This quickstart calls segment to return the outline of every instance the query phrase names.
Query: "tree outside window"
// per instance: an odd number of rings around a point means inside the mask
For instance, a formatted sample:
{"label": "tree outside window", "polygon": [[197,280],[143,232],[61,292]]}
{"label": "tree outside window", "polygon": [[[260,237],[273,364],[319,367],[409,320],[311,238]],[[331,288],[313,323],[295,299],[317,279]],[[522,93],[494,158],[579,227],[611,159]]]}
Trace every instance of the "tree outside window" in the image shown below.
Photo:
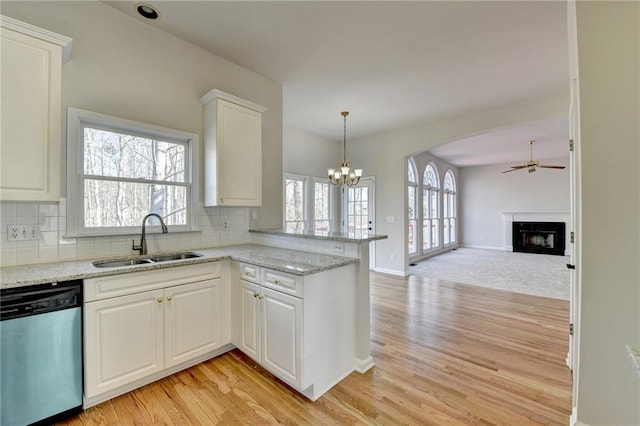
{"label": "tree outside window", "polygon": [[295,232],[303,232],[306,228],[306,210],[305,206],[306,202],[306,177],[301,177],[290,175],[285,176],[285,188],[284,195],[285,207],[284,216],[285,214],[284,226],[286,231]]}

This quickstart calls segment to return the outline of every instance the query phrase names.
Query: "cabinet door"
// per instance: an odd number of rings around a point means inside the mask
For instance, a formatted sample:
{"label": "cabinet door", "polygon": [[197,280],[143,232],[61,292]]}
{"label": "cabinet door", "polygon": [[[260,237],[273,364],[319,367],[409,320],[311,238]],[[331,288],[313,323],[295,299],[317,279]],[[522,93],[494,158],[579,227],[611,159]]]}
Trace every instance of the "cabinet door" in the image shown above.
{"label": "cabinet door", "polygon": [[165,369],[207,353],[221,346],[220,334],[221,330],[221,279],[212,279],[204,281],[167,288],[164,290],[165,306]]}
{"label": "cabinet door", "polygon": [[154,373],[161,371],[164,367],[163,356],[163,311],[164,299],[162,290],[157,290],[87,303],[84,307],[85,397],[89,398],[130,383]]}
{"label": "cabinet door", "polygon": [[59,201],[60,170],[61,80],[61,64],[62,58],[61,47],[8,29],[4,28],[0,31],[2,68],[1,83],[2,90],[1,103],[2,116],[0,144],[0,200],[27,201]]}
{"label": "cabinet door", "polygon": [[299,388],[302,384],[302,347],[303,305],[301,299],[262,287],[262,365],[276,375],[290,384]]}
{"label": "cabinet door", "polygon": [[240,323],[239,349],[260,364],[260,330],[259,326],[260,316],[260,302],[259,298],[260,294],[260,287],[257,285],[240,279],[240,312]]}
{"label": "cabinet door", "polygon": [[262,142],[261,138],[262,128],[262,122],[261,113],[218,98],[217,113],[217,135],[219,155],[217,164],[218,170],[218,205],[235,206],[260,206],[262,202]]}

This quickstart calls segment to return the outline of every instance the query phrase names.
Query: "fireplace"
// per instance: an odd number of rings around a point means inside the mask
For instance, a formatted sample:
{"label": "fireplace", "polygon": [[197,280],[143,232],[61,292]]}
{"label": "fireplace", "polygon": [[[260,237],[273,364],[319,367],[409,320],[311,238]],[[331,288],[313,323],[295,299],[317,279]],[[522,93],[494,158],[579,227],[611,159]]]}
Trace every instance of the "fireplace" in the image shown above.
{"label": "fireplace", "polygon": [[514,221],[512,224],[512,244],[514,252],[520,252],[559,255],[563,256],[565,253],[565,222],[518,222]]}

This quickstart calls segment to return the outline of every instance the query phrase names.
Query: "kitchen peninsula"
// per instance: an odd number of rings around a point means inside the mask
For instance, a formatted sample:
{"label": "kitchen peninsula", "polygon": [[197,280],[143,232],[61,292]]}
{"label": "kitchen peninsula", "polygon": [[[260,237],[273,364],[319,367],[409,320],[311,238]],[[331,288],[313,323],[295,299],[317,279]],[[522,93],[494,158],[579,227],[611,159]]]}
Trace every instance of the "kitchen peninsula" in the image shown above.
{"label": "kitchen peninsula", "polygon": [[[287,232],[254,231],[251,238],[262,243],[199,249],[182,258],[160,253],[114,259],[82,260],[1,267],[1,289],[6,289],[73,280],[84,279],[84,409],[231,350],[236,347],[311,400],[315,400],[352,371],[364,372],[373,366],[370,349],[368,242],[387,237],[380,236],[316,235],[297,235],[294,244]],[[122,339],[129,339],[130,343],[122,349]],[[159,319],[146,324],[151,317]]]}
{"label": "kitchen peninsula", "polygon": [[379,235],[362,232],[331,232],[307,231],[298,232],[279,229],[256,229],[248,231],[253,234],[252,243],[306,251],[345,256],[359,259],[356,269],[356,359],[355,370],[362,374],[374,366],[373,360],[371,356],[370,329],[370,281],[369,277],[370,263],[370,251],[369,243],[378,240],[387,239],[387,235]]}

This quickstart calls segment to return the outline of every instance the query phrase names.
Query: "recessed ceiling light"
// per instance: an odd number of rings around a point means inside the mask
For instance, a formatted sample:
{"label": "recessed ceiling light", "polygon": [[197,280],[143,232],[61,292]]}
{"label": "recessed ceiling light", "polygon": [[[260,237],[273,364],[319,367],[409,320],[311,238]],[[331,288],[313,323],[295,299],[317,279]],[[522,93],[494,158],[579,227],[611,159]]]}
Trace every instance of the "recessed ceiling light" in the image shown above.
{"label": "recessed ceiling light", "polygon": [[142,16],[147,19],[154,20],[159,18],[159,14],[156,9],[152,6],[148,4],[144,3],[138,3],[135,7],[138,13]]}

